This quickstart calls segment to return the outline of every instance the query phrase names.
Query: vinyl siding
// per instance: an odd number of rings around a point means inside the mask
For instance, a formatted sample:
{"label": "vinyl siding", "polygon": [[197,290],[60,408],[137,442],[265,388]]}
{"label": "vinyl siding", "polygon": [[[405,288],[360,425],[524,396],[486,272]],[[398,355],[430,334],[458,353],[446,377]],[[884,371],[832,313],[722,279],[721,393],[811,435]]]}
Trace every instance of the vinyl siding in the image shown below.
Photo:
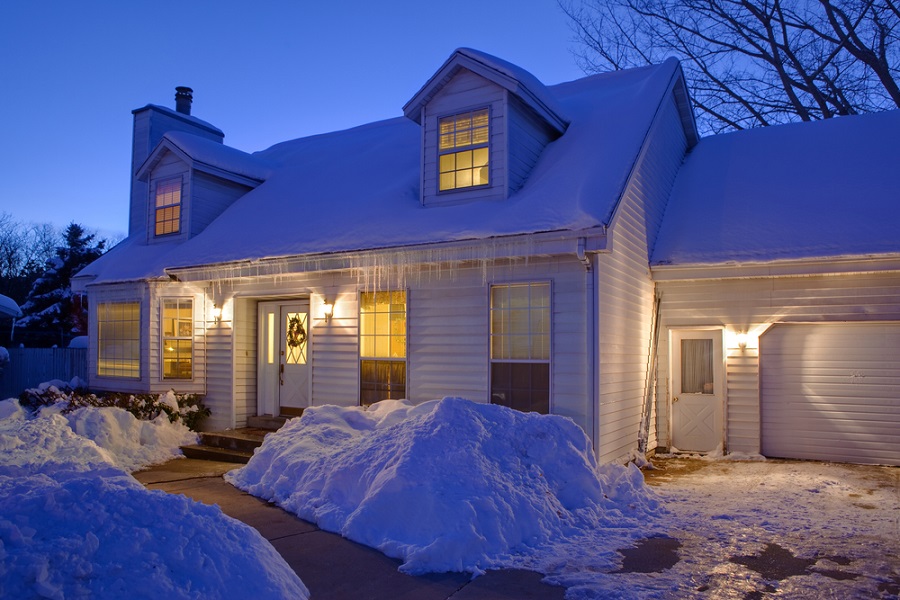
{"label": "vinyl siding", "polygon": [[189,198],[188,207],[189,220],[186,221],[190,236],[194,236],[200,233],[217,217],[236,200],[248,192],[251,188],[195,171],[191,181],[191,194]]}
{"label": "vinyl siding", "polygon": [[[674,99],[669,97],[661,106],[611,223],[611,252],[598,255],[599,353],[598,378],[599,404],[597,428],[599,433],[598,456],[600,462],[620,461],[637,447],[642,409],[647,391],[648,352],[651,345],[654,287],[648,268],[650,245],[660,226],[669,193],[687,148],[687,143]],[[651,447],[655,440],[655,432],[651,429]]]}
{"label": "vinyl siding", "polygon": [[510,94],[508,106],[508,119],[507,128],[509,132],[508,151],[508,194],[512,194],[521,188],[524,184],[547,144],[556,137],[555,132],[518,98]]}
{"label": "vinyl siding", "polygon": [[[674,327],[723,327],[726,331],[726,371],[727,375],[726,422],[726,449],[731,452],[760,453],[760,420],[759,349],[755,338],[775,323],[802,323],[856,321],[900,321],[900,273],[872,273],[865,274],[826,275],[761,278],[657,282],[662,296],[662,331]],[[659,446],[669,446],[668,390],[657,397]],[[659,348],[659,381],[663,386],[669,377],[668,337],[661,334]],[[742,332],[751,332],[747,349],[739,349],[732,334]]]}

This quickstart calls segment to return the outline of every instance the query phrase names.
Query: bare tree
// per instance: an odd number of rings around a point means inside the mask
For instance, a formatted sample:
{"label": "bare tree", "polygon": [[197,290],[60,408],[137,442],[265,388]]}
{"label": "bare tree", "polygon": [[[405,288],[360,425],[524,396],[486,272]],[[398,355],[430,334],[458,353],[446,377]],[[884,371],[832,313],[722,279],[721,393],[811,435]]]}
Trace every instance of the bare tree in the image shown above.
{"label": "bare tree", "polygon": [[568,16],[581,47],[579,58],[585,72],[601,72],[658,63],[670,55],[680,58],[694,102],[701,134],[706,134],[801,120],[814,120],[900,107],[900,43],[900,13],[898,0],[629,0],[557,0]]}

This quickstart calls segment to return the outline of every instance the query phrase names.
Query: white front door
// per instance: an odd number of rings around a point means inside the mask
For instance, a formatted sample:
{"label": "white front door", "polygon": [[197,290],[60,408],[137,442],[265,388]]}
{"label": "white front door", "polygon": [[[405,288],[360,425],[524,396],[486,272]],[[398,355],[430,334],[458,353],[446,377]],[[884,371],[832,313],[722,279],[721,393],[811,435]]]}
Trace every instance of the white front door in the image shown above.
{"label": "white front door", "polygon": [[259,304],[259,331],[258,414],[280,415],[283,408],[303,409],[309,406],[309,301],[305,299],[292,302],[267,302]]}
{"label": "white front door", "polygon": [[716,449],[723,441],[724,383],[723,343],[721,330],[671,330],[670,335],[672,353],[671,376],[672,384],[671,407],[671,420],[672,446],[679,451],[708,452]]}

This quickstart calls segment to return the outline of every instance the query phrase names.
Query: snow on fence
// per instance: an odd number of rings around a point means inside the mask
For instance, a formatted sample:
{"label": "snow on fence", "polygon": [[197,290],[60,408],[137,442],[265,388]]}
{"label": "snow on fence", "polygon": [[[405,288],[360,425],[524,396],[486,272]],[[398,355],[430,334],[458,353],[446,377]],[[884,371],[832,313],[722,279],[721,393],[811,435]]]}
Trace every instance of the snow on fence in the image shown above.
{"label": "snow on fence", "polygon": [[67,382],[76,376],[87,382],[87,348],[8,348],[9,362],[0,369],[0,399],[18,396],[23,390],[53,379],[59,379]]}

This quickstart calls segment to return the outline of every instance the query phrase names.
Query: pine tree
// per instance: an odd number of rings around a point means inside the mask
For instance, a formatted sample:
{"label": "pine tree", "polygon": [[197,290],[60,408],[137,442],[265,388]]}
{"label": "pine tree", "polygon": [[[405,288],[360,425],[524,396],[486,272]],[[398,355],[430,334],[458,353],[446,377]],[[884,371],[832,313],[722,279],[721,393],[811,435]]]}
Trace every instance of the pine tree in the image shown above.
{"label": "pine tree", "polygon": [[[71,277],[104,253],[106,240],[95,241],[95,234],[87,235],[83,227],[73,222],[64,231],[64,245],[56,248],[56,256],[47,261],[42,274],[34,283],[25,302],[21,307],[25,316],[18,321],[16,337],[30,345],[50,346],[55,344],[64,345],[71,337],[87,334],[87,307],[81,296],[73,294],[71,287]],[[18,333],[20,327],[23,333]]]}

